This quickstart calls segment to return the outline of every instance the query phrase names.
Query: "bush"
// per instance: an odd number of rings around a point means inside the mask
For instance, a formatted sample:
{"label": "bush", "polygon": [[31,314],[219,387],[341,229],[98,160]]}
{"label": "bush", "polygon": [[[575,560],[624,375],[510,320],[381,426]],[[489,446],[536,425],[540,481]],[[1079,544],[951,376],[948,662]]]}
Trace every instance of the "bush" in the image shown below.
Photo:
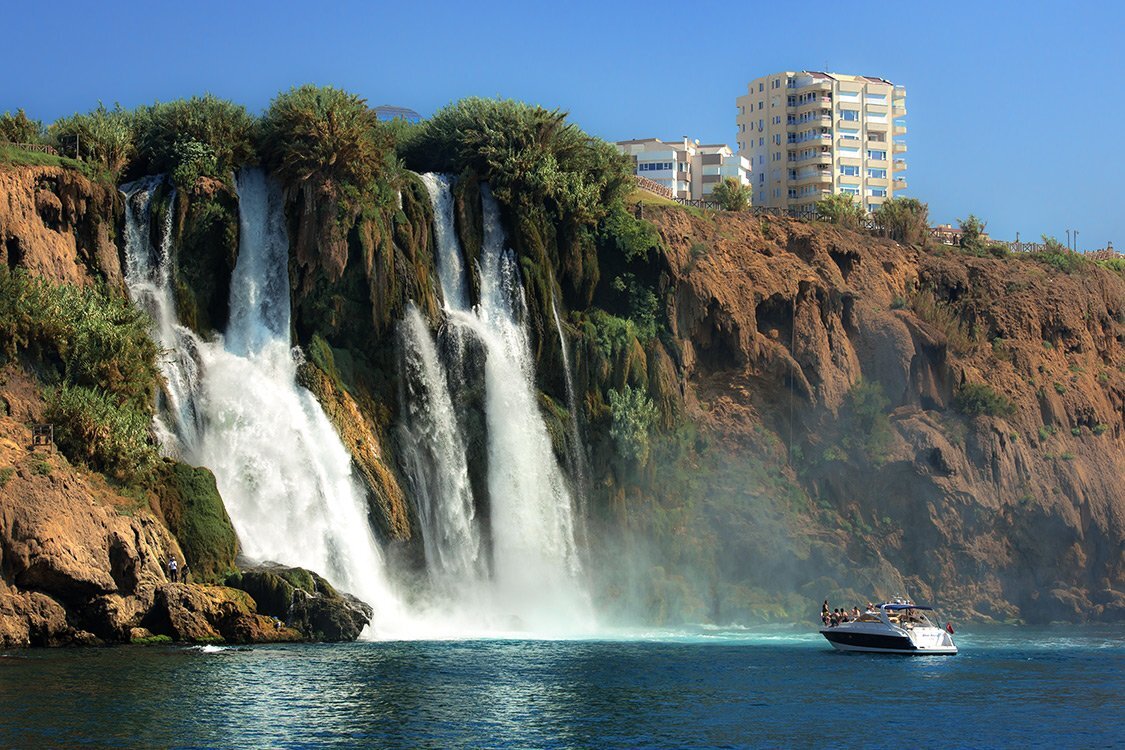
{"label": "bush", "polygon": [[1011,415],[1015,410],[1014,404],[1007,398],[985,384],[976,384],[968,383],[957,390],[954,401],[955,409],[968,416],[974,416],[985,415],[997,417]]}
{"label": "bush", "polygon": [[94,289],[57,285],[0,267],[0,354],[10,357],[21,353],[39,363],[49,377],[61,383],[48,394],[49,421],[55,422],[59,446],[70,458],[128,482],[144,477],[157,456],[149,434],[153,406],[152,397],[160,378],[156,365],[157,349],[148,335],[148,318],[121,296]]}
{"label": "bush", "polygon": [[595,225],[622,200],[633,184],[631,160],[617,152],[614,146],[587,134],[566,119],[566,113],[516,101],[472,97],[443,108],[414,131],[399,147],[408,165],[417,170],[459,173],[469,169],[490,183],[495,197],[506,206],[545,205],[558,216],[579,225]]}
{"label": "bush", "polygon": [[649,222],[634,217],[623,205],[619,204],[613,207],[607,214],[599,227],[599,235],[609,247],[619,252],[626,261],[639,260],[647,260],[650,251],[660,247],[660,237],[655,227]]}
{"label": "bush", "polygon": [[8,483],[15,472],[14,467],[6,467],[1,469],[0,470],[0,489],[3,489]]}
{"label": "bush", "polygon": [[715,186],[711,193],[711,199],[717,202],[722,210],[729,211],[745,211],[750,207],[752,190],[749,186],[742,184],[736,177],[726,177]]}
{"label": "bush", "polygon": [[652,401],[640,390],[625,386],[621,391],[609,390],[609,403],[612,420],[610,435],[614,440],[620,455],[638,465],[644,465],[648,459],[650,448],[650,434],[656,423],[658,412]]}
{"label": "bush", "polygon": [[122,402],[106,392],[99,389],[64,384],[46,391],[46,420],[56,425],[55,438],[60,449],[72,460],[84,463],[121,481],[129,483],[147,478],[160,458],[150,435],[152,416],[150,411]]}
{"label": "bush", "polygon": [[150,173],[168,172],[179,187],[190,187],[190,183],[177,180],[176,175],[183,179],[205,176],[223,178],[242,165],[253,163],[256,157],[253,139],[256,122],[243,106],[210,94],[137,108],[135,115],[138,149],[143,171]]}
{"label": "bush", "polygon": [[959,225],[961,232],[961,247],[972,250],[980,250],[983,243],[982,238],[986,228],[986,223],[971,213],[966,219],[958,219]]}
{"label": "bush", "polygon": [[994,243],[986,246],[986,251],[995,258],[1004,258],[1010,255],[1010,252],[1007,246],[998,243]]}
{"label": "bush", "polygon": [[135,119],[132,113],[117,105],[111,110],[100,103],[96,109],[86,114],[79,113],[56,120],[48,129],[48,136],[61,153],[98,164],[108,173],[107,178],[116,182],[126,170],[136,153]]}
{"label": "bush", "polygon": [[1105,433],[1108,429],[1108,425],[1106,423],[1102,423],[1098,422],[1090,429],[1095,436],[1099,436]]}
{"label": "bush", "polygon": [[638,282],[634,274],[627,273],[613,279],[612,287],[617,291],[624,294],[629,319],[634,323],[636,337],[643,341],[648,341],[656,336],[660,327],[658,317],[660,305],[657,297],[652,289]]}
{"label": "bush", "polygon": [[882,235],[907,245],[919,245],[924,243],[929,236],[928,205],[913,198],[898,197],[887,200],[876,209],[872,216]]}
{"label": "bush", "polygon": [[1072,273],[1087,267],[1089,262],[1081,255],[1071,251],[1053,238],[1044,236],[1045,251],[1030,253],[1025,257],[1049,266],[1063,273]]}
{"label": "bush", "polygon": [[868,460],[876,465],[881,464],[890,445],[892,434],[887,409],[890,403],[881,385],[876,381],[863,381],[855,385],[849,392],[845,402],[845,407],[854,421],[854,429],[845,438],[846,442],[855,444],[857,440],[859,445]]}
{"label": "bush", "polygon": [[23,109],[18,109],[14,115],[6,111],[0,118],[0,142],[23,143],[37,143],[41,140],[43,133],[42,122],[28,118]]}
{"label": "bush", "polygon": [[278,95],[272,102],[261,123],[260,149],[265,164],[289,187],[308,182],[315,186],[330,184],[340,188],[367,190],[383,166],[392,146],[388,131],[381,129],[373,111],[368,108],[364,99],[341,89],[306,84]]}
{"label": "bush", "polygon": [[944,334],[952,350],[957,354],[966,355],[975,350],[979,343],[979,337],[952,307],[939,299],[932,289],[926,288],[913,295],[910,302],[911,308],[917,316]]}
{"label": "bush", "polygon": [[816,202],[815,207],[817,219],[847,228],[855,229],[860,226],[865,217],[864,209],[851,195],[844,193],[825,196]]}

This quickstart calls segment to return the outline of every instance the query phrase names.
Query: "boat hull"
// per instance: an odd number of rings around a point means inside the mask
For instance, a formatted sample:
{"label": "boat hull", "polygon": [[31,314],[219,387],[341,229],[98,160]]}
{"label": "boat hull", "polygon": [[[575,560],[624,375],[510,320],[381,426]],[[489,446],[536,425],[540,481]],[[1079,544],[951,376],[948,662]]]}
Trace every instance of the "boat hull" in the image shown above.
{"label": "boat hull", "polygon": [[826,628],[819,631],[837,650],[876,653],[890,653],[914,655],[956,655],[957,647],[940,645],[919,647],[908,636],[885,633],[859,632],[842,628]]}

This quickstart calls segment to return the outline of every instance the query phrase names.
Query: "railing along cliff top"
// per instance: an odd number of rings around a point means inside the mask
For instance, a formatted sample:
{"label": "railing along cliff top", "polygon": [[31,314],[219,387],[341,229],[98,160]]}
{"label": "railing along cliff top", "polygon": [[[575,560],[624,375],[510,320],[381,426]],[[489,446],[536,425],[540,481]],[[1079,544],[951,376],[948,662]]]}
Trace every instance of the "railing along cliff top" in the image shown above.
{"label": "railing along cliff top", "polygon": [[45,144],[6,142],[0,142],[0,145],[11,146],[22,150],[36,152],[44,153],[57,156],[59,152],[53,147]]}

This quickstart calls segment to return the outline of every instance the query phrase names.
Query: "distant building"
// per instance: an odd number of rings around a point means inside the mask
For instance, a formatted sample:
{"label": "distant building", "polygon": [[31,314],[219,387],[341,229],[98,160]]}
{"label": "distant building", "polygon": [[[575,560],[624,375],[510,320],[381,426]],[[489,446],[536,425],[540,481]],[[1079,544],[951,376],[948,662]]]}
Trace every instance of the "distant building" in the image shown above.
{"label": "distant building", "polygon": [[755,205],[801,210],[810,209],[824,195],[845,193],[853,195],[869,212],[907,186],[904,178],[906,145],[899,136],[905,136],[905,88],[880,78],[810,71],[779,73],[756,79],[749,84],[747,94],[736,99],[738,152],[751,161]]}
{"label": "distant building", "polygon": [[668,142],[653,138],[620,141],[615,144],[620,152],[632,157],[636,174],[654,181],[669,189],[675,198],[700,200],[708,197],[715,186],[726,177],[733,177],[746,186],[751,184],[749,161],[724,144],[703,145],[684,136],[679,142]]}
{"label": "distant building", "polygon": [[381,105],[374,108],[375,115],[379,121],[391,121],[397,119],[402,119],[412,124],[420,123],[422,119],[421,115],[412,109],[389,105]]}

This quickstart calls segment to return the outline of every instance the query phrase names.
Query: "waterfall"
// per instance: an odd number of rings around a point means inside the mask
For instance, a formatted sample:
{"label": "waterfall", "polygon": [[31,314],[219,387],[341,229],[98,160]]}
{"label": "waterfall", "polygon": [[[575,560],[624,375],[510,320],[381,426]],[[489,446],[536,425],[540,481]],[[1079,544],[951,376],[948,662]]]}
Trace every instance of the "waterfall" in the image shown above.
{"label": "waterfall", "polygon": [[568,403],[569,419],[569,436],[570,450],[568,454],[571,472],[576,484],[578,535],[579,540],[585,542],[587,538],[585,523],[586,512],[585,503],[585,493],[588,486],[588,473],[578,421],[578,406],[567,344],[562,325],[553,294],[552,293],[551,308],[563,360],[565,385]]}
{"label": "waterfall", "polygon": [[121,190],[125,197],[125,278],[131,301],[150,315],[154,325],[151,334],[162,353],[158,364],[164,381],[155,427],[163,449],[169,455],[179,455],[182,446],[196,446],[201,426],[196,404],[199,375],[198,351],[200,342],[193,332],[179,323],[176,311],[171,280],[173,271],[172,232],[176,194],[173,189],[168,200],[159,245],[154,247],[151,238],[152,199],[163,178],[149,177],[122,186]]}
{"label": "waterfall", "polygon": [[[506,245],[498,209],[486,185],[481,187],[484,234],[480,271],[481,302],[470,310],[464,294],[464,262],[453,226],[449,179],[429,175],[425,179],[433,200],[438,241],[437,256],[447,321],[455,337],[473,337],[483,350],[492,571],[479,602],[488,609],[478,615],[484,623],[511,624],[540,633],[588,631],[593,624],[590,603],[583,584],[576,542],[573,503],[540,412],[526,324],[526,307],[515,258]],[[432,486],[441,482],[459,487],[463,450],[445,465],[415,457],[409,460],[419,486]],[[458,428],[452,417],[433,412],[442,397],[412,403],[406,418],[408,429],[425,429],[419,425],[443,424],[446,431],[454,434]],[[436,367],[422,374],[427,392],[432,394],[448,388]],[[428,340],[428,333],[410,315],[405,326],[411,341]],[[451,373],[462,373],[461,362],[445,362]],[[432,474],[453,471],[458,476],[439,479]],[[453,359],[464,352],[464,346],[453,346]],[[462,502],[446,493],[440,502]],[[405,347],[425,348],[408,341]]]}
{"label": "waterfall", "polygon": [[[147,309],[154,309],[155,337],[162,347],[179,353],[174,360],[181,364],[198,356],[199,366],[182,369],[198,429],[193,433],[184,409],[170,409],[183,460],[212,469],[246,557],[312,569],[375,607],[377,629],[398,627],[403,613],[386,580],[382,556],[368,521],[365,491],[353,473],[351,457],[314,396],[295,382],[300,352],[291,348],[287,241],[280,188],[261,171],[252,168],[237,175],[240,219],[240,253],[232,280],[230,324],[224,337],[204,343],[176,323],[169,274],[152,265],[148,239],[149,210],[138,211],[131,196],[127,213],[127,261],[134,299]],[[153,191],[158,178],[123,189]]]}

